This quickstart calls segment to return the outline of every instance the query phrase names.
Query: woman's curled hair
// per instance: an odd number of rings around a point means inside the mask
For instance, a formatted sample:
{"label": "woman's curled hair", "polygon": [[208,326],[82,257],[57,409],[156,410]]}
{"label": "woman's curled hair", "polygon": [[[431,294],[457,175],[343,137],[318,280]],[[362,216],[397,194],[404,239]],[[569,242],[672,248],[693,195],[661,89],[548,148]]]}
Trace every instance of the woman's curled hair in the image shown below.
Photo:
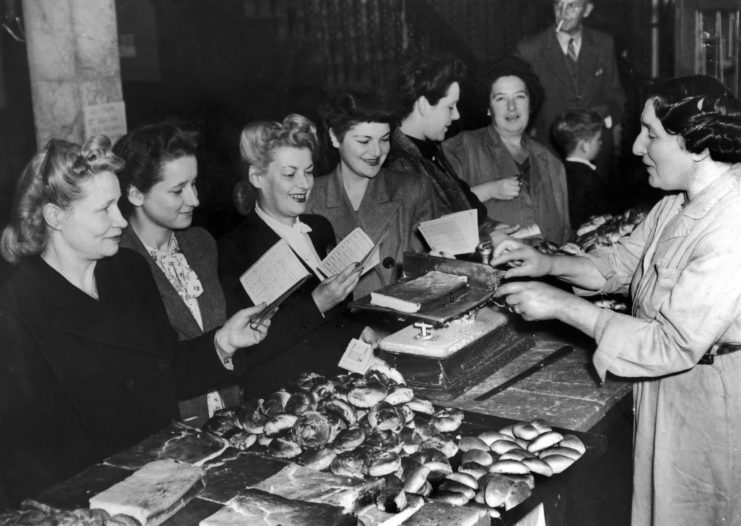
{"label": "woman's curled hair", "polygon": [[63,209],[67,209],[77,200],[84,197],[81,184],[92,176],[102,172],[116,172],[122,168],[124,161],[112,152],[110,138],[102,135],[92,137],[85,142],[83,146],[59,139],[51,139],[42,151],[34,155],[23,171],[17,183],[11,210],[10,222],[3,231],[0,241],[0,251],[5,259],[13,264],[21,258],[42,253],[48,243],[48,229],[43,216],[43,207],[48,204],[53,204]]}
{"label": "woman's curled hair", "polygon": [[147,194],[155,184],[162,180],[162,166],[168,162],[187,156],[195,156],[201,135],[197,129],[187,126],[180,126],[166,122],[156,124],[146,125],[131,131],[116,143],[113,149],[114,153],[123,158],[125,162],[123,169],[118,172],[122,193],[119,203],[119,207],[124,217],[129,217],[134,209],[133,205],[129,202],[127,194],[129,188],[134,187],[143,194]]}
{"label": "woman's curled hair", "polygon": [[243,160],[260,172],[264,172],[272,160],[272,152],[281,147],[308,148],[314,154],[317,147],[317,136],[315,126],[311,120],[299,114],[290,114],[284,118],[282,122],[272,121],[256,121],[248,124],[243,128],[240,138],[240,152]]}
{"label": "woman's curled hair", "polygon": [[704,75],[696,75],[671,79],[656,86],[649,91],[648,99],[653,101],[655,113],[668,133],[683,137],[685,150],[697,154],[707,150],[712,160],[725,163],[741,163],[741,105],[729,90],[717,79]]}
{"label": "woman's curled hair", "polygon": [[501,77],[513,76],[521,79],[525,85],[530,99],[531,123],[534,122],[532,118],[540,108],[545,98],[545,93],[539,78],[528,62],[516,56],[510,55],[491,62],[484,66],[478,75],[476,85],[477,99],[482,109],[488,109],[493,84]]}

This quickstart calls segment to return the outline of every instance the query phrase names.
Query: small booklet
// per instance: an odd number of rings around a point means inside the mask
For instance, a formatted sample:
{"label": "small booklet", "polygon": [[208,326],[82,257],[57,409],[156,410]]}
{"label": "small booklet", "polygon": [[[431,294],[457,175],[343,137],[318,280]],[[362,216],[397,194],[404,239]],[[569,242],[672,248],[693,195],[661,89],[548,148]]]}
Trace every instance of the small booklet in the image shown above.
{"label": "small booklet", "polygon": [[423,306],[450,303],[450,294],[467,286],[467,277],[444,273],[437,271],[431,271],[421,276],[409,281],[392,284],[377,291],[371,292],[370,304],[406,313],[417,313]]}
{"label": "small booklet", "polygon": [[474,208],[463,211],[445,215],[438,218],[420,223],[419,229],[431,249],[456,255],[475,252],[477,246],[479,242],[477,212]]}
{"label": "small booklet", "polygon": [[388,235],[388,230],[384,232],[376,243],[374,242],[362,228],[357,227],[340,242],[321,263],[318,268],[327,277],[335,275],[341,272],[351,264],[358,263],[362,265],[362,269],[361,274],[365,274],[380,262],[379,250],[380,244]]}
{"label": "small booklet", "polygon": [[299,283],[309,278],[311,274],[285,240],[281,239],[255,262],[250,268],[241,275],[240,281],[248,295],[255,305],[263,302],[276,308],[275,301],[282,297]]}

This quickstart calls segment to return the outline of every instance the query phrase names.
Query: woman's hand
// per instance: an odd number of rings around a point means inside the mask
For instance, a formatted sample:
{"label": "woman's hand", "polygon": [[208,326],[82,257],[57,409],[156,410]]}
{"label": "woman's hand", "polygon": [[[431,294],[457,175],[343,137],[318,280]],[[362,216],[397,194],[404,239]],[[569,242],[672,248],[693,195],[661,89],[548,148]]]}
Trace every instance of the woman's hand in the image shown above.
{"label": "woman's hand", "polygon": [[550,256],[543,254],[535,249],[514,239],[508,238],[496,245],[490,262],[491,266],[497,266],[505,263],[511,267],[505,274],[505,278],[526,277],[537,277],[550,274],[552,270],[552,261]]}
{"label": "woman's hand", "polygon": [[250,325],[251,319],[266,307],[265,302],[256,306],[243,309],[239,311],[227,320],[221,328],[216,331],[215,336],[216,342],[221,351],[228,355],[232,355],[237,349],[251,346],[257,344],[265,338],[270,324],[270,319],[266,319],[253,329]]}
{"label": "woman's hand", "polygon": [[498,287],[495,297],[500,298],[505,298],[505,302],[511,312],[521,315],[523,319],[530,321],[556,319],[575,327],[594,339],[598,317],[603,310],[586,300],[563,290],[541,282],[530,281],[509,282]]}
{"label": "woman's hand", "polygon": [[510,200],[518,197],[521,189],[521,183],[517,177],[508,177],[473,186],[471,189],[482,202],[491,199],[506,200]]}
{"label": "woman's hand", "polygon": [[325,313],[337,305],[349,295],[357,284],[361,275],[362,268],[355,265],[350,265],[340,273],[324,280],[312,291],[312,296],[316,305],[320,312]]}
{"label": "woman's hand", "polygon": [[573,300],[584,301],[574,295],[552,286],[540,282],[530,281],[522,281],[520,282],[511,282],[500,286],[497,290],[495,297],[504,299],[510,311],[520,315],[527,321],[557,319],[562,319],[562,310]]}

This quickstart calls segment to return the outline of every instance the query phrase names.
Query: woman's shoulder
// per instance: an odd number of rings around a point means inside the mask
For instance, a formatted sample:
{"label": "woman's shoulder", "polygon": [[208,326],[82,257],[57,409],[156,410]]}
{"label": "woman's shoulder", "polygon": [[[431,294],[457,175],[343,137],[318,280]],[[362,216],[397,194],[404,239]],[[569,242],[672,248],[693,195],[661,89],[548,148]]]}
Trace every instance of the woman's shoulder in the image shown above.
{"label": "woman's shoulder", "polygon": [[317,229],[328,231],[333,231],[331,223],[325,216],[318,214],[300,214],[300,220],[312,228],[312,230]]}
{"label": "woman's shoulder", "polygon": [[420,194],[424,194],[427,187],[431,187],[429,181],[424,177],[420,177],[417,173],[390,168],[384,168],[379,175],[385,180],[393,195],[399,195],[402,199],[413,198]]}
{"label": "woman's shoulder", "polygon": [[207,247],[215,247],[216,243],[215,238],[205,228],[198,226],[193,226],[186,229],[182,230],[176,232],[176,237],[180,240],[186,240],[193,245]]}
{"label": "woman's shoulder", "polygon": [[473,130],[465,130],[460,132],[443,142],[443,147],[447,149],[450,148],[466,148],[472,145],[479,144],[485,142],[489,134],[488,131],[488,126]]}

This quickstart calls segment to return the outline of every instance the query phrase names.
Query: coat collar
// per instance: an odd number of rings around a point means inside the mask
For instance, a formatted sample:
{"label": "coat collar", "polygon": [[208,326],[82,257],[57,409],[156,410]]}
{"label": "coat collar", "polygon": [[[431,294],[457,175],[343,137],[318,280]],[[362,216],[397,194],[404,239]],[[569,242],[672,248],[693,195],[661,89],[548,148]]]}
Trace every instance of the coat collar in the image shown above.
{"label": "coat collar", "polygon": [[[370,180],[360,207],[357,211],[353,209],[345,190],[339,174],[336,169],[326,176],[328,178],[325,189],[325,202],[327,209],[339,208],[343,210],[341,215],[355,217],[356,221],[374,241],[379,238],[382,233],[395,216],[402,205],[401,199],[393,199],[392,183],[391,179],[392,175],[388,170],[382,168],[378,175]],[[339,232],[344,230],[335,225],[335,229]]]}
{"label": "coat collar", "polygon": [[[192,314],[167,277],[157,264],[130,225],[124,231],[121,241],[122,245],[132,249],[140,254],[146,259],[166,307],[171,324],[178,332],[189,338],[194,338],[203,333]],[[201,278],[207,274],[205,253],[205,247],[195,243],[193,237],[179,230],[175,235],[181,251],[185,256],[193,271]],[[212,306],[207,304],[205,300],[209,292],[206,289],[198,300],[204,328],[220,324],[222,320],[212,320],[211,317],[214,312]]]}
{"label": "coat collar", "polygon": [[73,285],[39,256],[27,259],[19,268],[19,272],[36,291],[34,297],[38,298],[52,311],[50,315],[54,322],[54,329],[74,334],[80,338],[119,348],[122,341],[126,341],[126,348],[159,354],[155,344],[146,340],[137,324],[138,314],[132,310],[137,304],[137,287],[141,287],[141,281],[130,280],[131,274],[122,272],[118,255],[99,260],[96,264],[95,275],[99,296],[98,300],[89,296]]}

